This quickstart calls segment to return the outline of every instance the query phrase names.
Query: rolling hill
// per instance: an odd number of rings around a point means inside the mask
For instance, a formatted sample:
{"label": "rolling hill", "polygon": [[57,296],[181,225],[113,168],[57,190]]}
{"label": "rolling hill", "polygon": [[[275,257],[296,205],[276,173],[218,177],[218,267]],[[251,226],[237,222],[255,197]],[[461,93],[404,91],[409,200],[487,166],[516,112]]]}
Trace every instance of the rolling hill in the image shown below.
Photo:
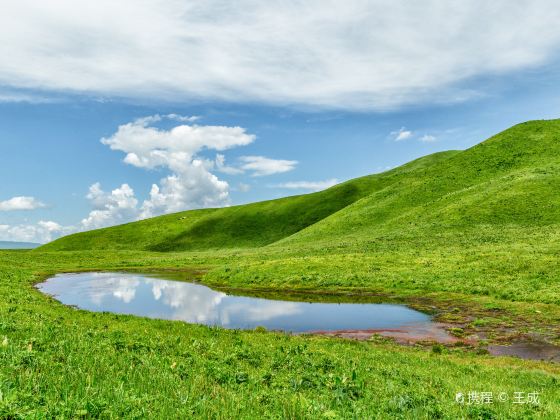
{"label": "rolling hill", "polygon": [[476,230],[478,226],[518,226],[523,228],[540,227],[560,222],[560,120],[526,122],[515,126],[467,150],[442,152],[427,156],[386,172],[351,180],[320,192],[239,206],[181,212],[118,226],[70,235],[43,246],[41,250],[73,250],[118,249],[161,251],[179,251],[276,246],[303,246],[325,242],[370,241],[376,237],[407,236],[428,237],[442,232]]}

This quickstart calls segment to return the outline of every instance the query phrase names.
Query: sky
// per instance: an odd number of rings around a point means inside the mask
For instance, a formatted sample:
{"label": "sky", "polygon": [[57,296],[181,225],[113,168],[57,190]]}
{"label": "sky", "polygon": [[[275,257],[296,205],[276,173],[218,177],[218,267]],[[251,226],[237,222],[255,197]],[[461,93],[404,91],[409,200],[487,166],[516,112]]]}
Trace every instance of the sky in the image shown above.
{"label": "sky", "polygon": [[317,191],[355,177],[381,172],[428,154],[443,150],[466,149],[521,121],[560,117],[560,4],[554,0],[509,1],[379,0],[235,1],[154,0],[86,1],[52,0],[37,2],[22,0],[3,5],[0,23],[0,240],[47,242],[63,235],[195,208],[228,206]]}

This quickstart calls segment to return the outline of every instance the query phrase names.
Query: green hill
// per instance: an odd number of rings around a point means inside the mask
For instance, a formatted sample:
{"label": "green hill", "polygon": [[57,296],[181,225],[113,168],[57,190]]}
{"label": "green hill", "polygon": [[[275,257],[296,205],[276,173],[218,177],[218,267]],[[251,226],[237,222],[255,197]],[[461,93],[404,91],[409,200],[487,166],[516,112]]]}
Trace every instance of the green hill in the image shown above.
{"label": "green hill", "polygon": [[500,226],[536,227],[560,222],[560,120],[529,122],[517,125],[473,147],[410,173],[405,177],[383,189],[376,191],[281,243],[316,243],[320,241],[332,241],[333,237],[340,238],[370,239],[376,236],[401,234],[423,236],[452,231],[464,233],[477,227],[491,225],[495,230]]}
{"label": "green hill", "polygon": [[121,249],[162,251],[175,251],[229,248],[253,248],[267,245],[282,246],[289,244],[303,246],[324,242],[369,241],[376,237],[406,235],[426,236],[457,229],[472,229],[479,225],[540,226],[560,222],[560,120],[529,122],[517,125],[465,151],[451,151],[429,155],[387,172],[355,179],[316,193],[226,208],[188,211],[98,230],[71,235],[43,246],[41,250]]}
{"label": "green hill", "polygon": [[129,249],[163,251],[195,250],[217,248],[252,247],[267,245],[293,234],[323,219],[375,191],[381,190],[401,177],[454,155],[457,152],[443,152],[424,157],[409,163],[396,170],[355,179],[335,186],[320,192],[237,206],[214,209],[194,210],[171,214],[117,226],[70,235],[43,246],[41,250]]}

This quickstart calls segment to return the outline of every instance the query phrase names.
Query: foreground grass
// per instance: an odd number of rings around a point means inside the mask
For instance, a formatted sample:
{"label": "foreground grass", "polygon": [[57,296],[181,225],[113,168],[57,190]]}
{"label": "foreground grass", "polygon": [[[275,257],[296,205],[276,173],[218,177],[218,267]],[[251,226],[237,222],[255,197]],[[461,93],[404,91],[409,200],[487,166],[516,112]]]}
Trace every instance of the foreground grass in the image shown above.
{"label": "foreground grass", "polygon": [[[559,368],[555,365],[486,356],[435,347],[435,351],[400,347],[384,342],[356,342],[316,337],[295,337],[274,333],[231,331],[167,321],[158,321],[119,315],[90,313],[66,307],[42,295],[33,288],[32,284],[51,272],[94,269],[215,267],[219,271],[234,260],[243,259],[247,265],[261,265],[257,257],[235,252],[213,256],[209,254],[164,254],[132,252],[110,253],[97,252],[79,253],[0,252],[0,418],[42,418],[46,417],[81,418],[184,418],[193,416],[221,418],[298,418],[302,417],[325,418],[555,418],[560,408]],[[492,404],[461,405],[455,402],[456,392],[493,392],[495,400]],[[496,401],[498,393],[531,392],[539,392],[540,405]],[[258,253],[260,259],[278,257]]]}

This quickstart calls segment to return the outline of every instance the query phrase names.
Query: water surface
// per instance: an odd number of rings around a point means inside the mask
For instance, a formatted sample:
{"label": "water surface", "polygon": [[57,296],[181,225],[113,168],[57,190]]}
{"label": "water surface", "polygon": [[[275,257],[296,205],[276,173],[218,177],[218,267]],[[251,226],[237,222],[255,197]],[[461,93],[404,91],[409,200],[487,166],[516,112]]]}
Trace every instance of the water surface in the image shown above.
{"label": "water surface", "polygon": [[424,326],[431,322],[429,316],[402,305],[363,303],[319,303],[287,301],[233,295],[211,289],[203,285],[166,279],[159,276],[128,273],[103,273],[60,274],[38,285],[38,289],[65,304],[92,311],[135,315],[158,319],[179,320],[191,323],[219,326],[234,329],[252,329],[260,325],[271,330],[281,330],[295,333],[317,331],[387,329],[409,328],[415,326]]}

